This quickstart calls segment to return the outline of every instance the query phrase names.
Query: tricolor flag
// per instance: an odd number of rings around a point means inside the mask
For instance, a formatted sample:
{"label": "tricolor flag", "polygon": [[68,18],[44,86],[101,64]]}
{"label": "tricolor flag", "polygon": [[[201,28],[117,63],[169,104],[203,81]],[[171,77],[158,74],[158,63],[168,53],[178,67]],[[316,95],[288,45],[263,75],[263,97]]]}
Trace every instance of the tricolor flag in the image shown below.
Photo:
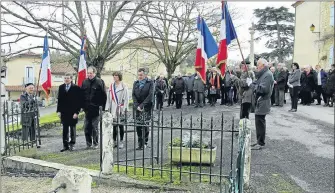
{"label": "tricolor flag", "polygon": [[83,82],[87,77],[87,66],[85,57],[86,55],[86,47],[87,49],[86,40],[87,39],[86,35],[82,38],[82,42],[81,46],[79,62],[78,75],[78,85],[80,88]]}
{"label": "tricolor flag", "polygon": [[199,35],[198,39],[198,43],[196,53],[195,67],[197,71],[204,83],[206,83],[206,71],[207,69],[206,64],[207,60],[218,53],[218,48],[217,44],[204,20],[204,19],[199,16],[198,15],[197,24],[197,28]]}
{"label": "tricolor flag", "polygon": [[41,85],[46,95],[46,98],[48,98],[50,93],[51,87],[51,75],[50,60],[50,56],[48,42],[47,34],[44,38],[44,44],[43,49],[42,62],[40,68],[41,68],[40,79]]}
{"label": "tricolor flag", "polygon": [[227,2],[222,1],[222,17],[221,24],[220,39],[219,50],[217,58],[217,65],[220,69],[222,77],[223,75],[224,77],[226,70],[226,66],[228,55],[228,46],[231,42],[232,40],[237,39],[237,37],[235,29],[230,15],[228,9]]}

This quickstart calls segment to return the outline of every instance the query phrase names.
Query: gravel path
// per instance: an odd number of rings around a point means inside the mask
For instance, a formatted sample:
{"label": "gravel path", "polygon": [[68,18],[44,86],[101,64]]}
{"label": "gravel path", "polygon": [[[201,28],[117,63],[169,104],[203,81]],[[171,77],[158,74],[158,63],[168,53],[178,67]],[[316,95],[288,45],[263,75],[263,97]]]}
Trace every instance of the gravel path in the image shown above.
{"label": "gravel path", "polygon": [[[12,177],[2,176],[2,185],[3,183],[2,192],[5,193],[48,193],[53,190],[52,189],[52,179],[48,178],[34,178],[16,177]],[[152,190],[145,189],[147,190],[140,189],[120,187],[112,187],[101,185],[92,188],[92,193],[156,193],[160,192],[164,193],[168,193],[168,191]],[[180,191],[174,191],[172,192],[179,193],[183,193]]]}

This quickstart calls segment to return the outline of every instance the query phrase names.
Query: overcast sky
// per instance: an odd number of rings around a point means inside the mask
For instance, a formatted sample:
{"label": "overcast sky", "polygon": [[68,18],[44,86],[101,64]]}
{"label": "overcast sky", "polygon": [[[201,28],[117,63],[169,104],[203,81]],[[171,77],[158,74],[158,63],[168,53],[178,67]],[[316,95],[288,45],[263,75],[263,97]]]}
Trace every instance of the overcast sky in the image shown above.
{"label": "overcast sky", "polygon": [[[244,56],[247,57],[249,53],[249,49],[250,47],[248,42],[250,39],[250,33],[248,29],[250,28],[252,21],[256,22],[257,21],[253,14],[253,10],[257,8],[264,8],[269,6],[276,7],[285,6],[283,7],[288,7],[291,12],[294,12],[294,8],[291,6],[295,1],[269,2],[271,1],[265,2],[239,2],[229,1],[228,5],[239,9],[241,17],[239,19],[233,20],[235,26],[241,26],[236,29],[240,42],[242,42],[242,51]],[[19,44],[15,45],[12,44],[12,51],[16,51],[28,46],[32,42],[37,43],[35,38],[31,38],[20,42]],[[258,42],[255,42],[255,53],[260,53],[269,51],[264,45],[267,39],[263,39]],[[229,59],[241,60],[240,50],[231,51],[229,53]],[[221,3],[217,1],[212,3],[218,5],[216,6],[221,6]],[[34,50],[34,52],[42,52],[42,50]],[[255,37],[259,36],[256,32]],[[6,49],[8,52],[7,47],[1,47]],[[44,42],[41,40],[41,44]],[[78,46],[78,50],[80,49]]]}
{"label": "overcast sky", "polygon": [[[243,47],[243,54],[246,58],[250,51],[250,46],[247,42],[250,38],[250,31],[248,30],[251,26],[252,21],[256,22],[256,18],[253,15],[253,10],[259,8],[264,8],[269,6],[274,7],[279,7],[283,6],[289,8],[289,11],[294,13],[294,9],[291,5],[296,1],[284,1],[280,2],[229,2],[229,4],[232,4],[240,9],[241,9],[242,14],[242,18],[238,20],[234,21],[233,21],[235,26],[240,25],[244,25],[237,29],[237,33],[240,42],[246,42],[242,47]],[[256,53],[260,53],[270,51],[264,46],[267,39],[263,39],[258,42],[255,42],[254,47],[255,54]],[[241,56],[239,51],[237,50],[235,51],[230,51],[229,54],[229,58],[232,59],[241,60]],[[254,37],[258,37],[257,33],[255,33]]]}

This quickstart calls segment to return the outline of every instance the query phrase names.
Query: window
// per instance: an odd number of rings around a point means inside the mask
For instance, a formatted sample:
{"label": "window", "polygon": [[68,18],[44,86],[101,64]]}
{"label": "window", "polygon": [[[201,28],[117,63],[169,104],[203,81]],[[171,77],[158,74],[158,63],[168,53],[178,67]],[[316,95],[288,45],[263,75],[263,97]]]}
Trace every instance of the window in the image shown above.
{"label": "window", "polygon": [[330,8],[330,26],[334,26],[334,6],[333,4]]}
{"label": "window", "polygon": [[25,71],[24,84],[31,83],[35,84],[34,73],[34,67],[32,66],[26,66],[25,69]]}
{"label": "window", "polygon": [[335,62],[333,62],[334,60],[334,46],[331,46],[329,52],[329,66]]}

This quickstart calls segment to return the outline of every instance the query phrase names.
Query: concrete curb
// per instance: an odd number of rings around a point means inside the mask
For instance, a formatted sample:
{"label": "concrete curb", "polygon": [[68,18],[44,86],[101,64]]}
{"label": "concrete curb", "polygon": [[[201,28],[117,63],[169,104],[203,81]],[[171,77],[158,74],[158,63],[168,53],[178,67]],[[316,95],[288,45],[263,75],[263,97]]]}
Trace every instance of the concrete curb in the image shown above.
{"label": "concrete curb", "polygon": [[[93,181],[103,183],[109,185],[121,186],[126,187],[131,187],[143,189],[158,189],[168,191],[199,192],[208,191],[208,188],[212,188],[210,184],[201,184],[197,185],[191,184],[193,185],[188,187],[184,187],[169,185],[162,185],[158,184],[148,181],[141,181],[128,177],[125,175],[114,173],[111,175],[102,175],[99,171],[78,167],[73,166],[69,166],[62,164],[50,162],[29,158],[18,156],[12,156],[10,157],[5,157],[2,162],[5,169],[19,171],[27,173],[31,172],[52,173],[56,174],[60,169],[68,167],[75,168],[79,168],[86,171],[93,179]],[[194,189],[196,191],[191,191]]]}

